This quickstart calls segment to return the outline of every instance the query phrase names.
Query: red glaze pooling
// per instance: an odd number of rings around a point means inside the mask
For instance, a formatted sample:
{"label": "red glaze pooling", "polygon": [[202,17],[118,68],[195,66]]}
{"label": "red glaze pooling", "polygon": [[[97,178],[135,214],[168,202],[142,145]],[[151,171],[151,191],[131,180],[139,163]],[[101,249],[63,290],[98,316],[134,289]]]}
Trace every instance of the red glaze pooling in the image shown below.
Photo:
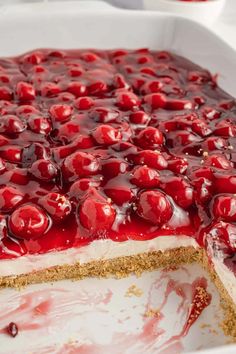
{"label": "red glaze pooling", "polygon": [[197,238],[201,245],[219,250],[229,263],[235,252],[236,216],[234,208],[236,188],[235,163],[236,112],[234,99],[217,87],[215,78],[207,71],[179,56],[166,52],[155,52],[147,49],[98,51],[94,50],[48,50],[31,52],[16,58],[0,58],[0,233],[1,237],[0,254],[1,259],[17,257],[26,254],[35,254],[85,245],[98,238],[109,238],[115,241],[152,239],[161,235],[189,235]]}

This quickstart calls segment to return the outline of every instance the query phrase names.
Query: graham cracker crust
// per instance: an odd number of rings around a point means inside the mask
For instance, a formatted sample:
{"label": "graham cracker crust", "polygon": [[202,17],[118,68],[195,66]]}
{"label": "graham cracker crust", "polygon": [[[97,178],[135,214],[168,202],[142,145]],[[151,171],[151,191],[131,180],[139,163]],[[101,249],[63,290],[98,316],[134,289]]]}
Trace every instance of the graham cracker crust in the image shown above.
{"label": "graham cracker crust", "polygon": [[210,264],[208,259],[203,249],[197,249],[193,247],[181,247],[174,249],[168,250],[164,252],[160,251],[155,251],[131,256],[123,257],[107,260],[94,261],[84,264],[76,263],[72,265],[68,265],[56,266],[28,274],[24,274],[17,276],[0,277],[0,288],[12,287],[19,289],[30,284],[49,282],[68,279],[79,280],[89,277],[100,277],[105,278],[113,276],[120,278],[125,277],[134,272],[138,277],[145,271],[151,271],[159,268],[172,267],[195,262],[200,263],[209,274],[212,280],[215,284],[220,294],[221,300],[221,305],[224,311],[224,320],[221,326],[226,335],[232,337],[232,341],[236,343],[236,307],[220,279]]}

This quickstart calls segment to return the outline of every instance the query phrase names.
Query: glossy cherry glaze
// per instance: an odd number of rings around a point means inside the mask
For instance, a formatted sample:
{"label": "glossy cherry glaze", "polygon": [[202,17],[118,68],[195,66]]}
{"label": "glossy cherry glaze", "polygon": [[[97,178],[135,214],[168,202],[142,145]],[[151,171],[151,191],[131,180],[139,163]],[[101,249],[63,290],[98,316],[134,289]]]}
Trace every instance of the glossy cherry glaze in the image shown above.
{"label": "glossy cherry glaze", "polygon": [[132,51],[118,49],[109,51],[85,50],[39,50],[14,58],[0,58],[0,217],[1,239],[0,254],[2,259],[85,245],[96,239],[110,238],[115,241],[152,239],[160,235],[187,235],[196,237],[200,244],[213,249],[219,248],[228,257],[232,257],[235,251],[236,218],[235,205],[236,181],[235,126],[236,112],[234,99],[217,87],[215,76],[185,59],[167,52],[156,52],[143,49]]}

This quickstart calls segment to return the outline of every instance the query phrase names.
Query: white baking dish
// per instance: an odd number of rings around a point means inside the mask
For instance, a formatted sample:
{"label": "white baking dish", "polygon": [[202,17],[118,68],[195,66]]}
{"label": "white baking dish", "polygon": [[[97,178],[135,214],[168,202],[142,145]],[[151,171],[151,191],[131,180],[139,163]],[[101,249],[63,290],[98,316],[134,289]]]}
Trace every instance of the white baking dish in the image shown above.
{"label": "white baking dish", "polygon": [[[167,49],[184,56],[215,73],[219,73],[219,83],[229,93],[236,96],[236,82],[235,78],[236,68],[236,52],[210,31],[196,23],[182,18],[163,13],[143,11],[127,11],[115,9],[103,3],[94,1],[81,3],[77,1],[67,1],[65,2],[43,2],[10,6],[6,5],[0,6],[0,56],[16,55],[38,47],[71,48],[112,48],[123,47],[130,48],[149,47],[153,49]],[[219,353],[232,354],[236,352],[236,347],[227,348],[219,349]],[[214,354],[218,353],[214,348]]]}

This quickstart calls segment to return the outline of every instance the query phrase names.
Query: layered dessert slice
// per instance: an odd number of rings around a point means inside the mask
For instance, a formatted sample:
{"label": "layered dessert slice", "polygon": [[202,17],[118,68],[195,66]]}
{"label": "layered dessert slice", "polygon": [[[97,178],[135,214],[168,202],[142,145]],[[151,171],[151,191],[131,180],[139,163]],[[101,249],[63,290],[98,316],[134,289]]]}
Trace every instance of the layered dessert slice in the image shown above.
{"label": "layered dessert slice", "polygon": [[217,86],[217,77],[187,60],[171,53],[142,49],[101,51],[95,50],[37,50],[15,58],[0,58],[0,237],[0,286],[21,286],[29,283],[90,276],[125,275],[133,271],[140,272],[158,267],[196,261],[203,262],[214,278],[231,311],[228,322],[232,334],[236,336],[234,316],[236,297],[235,264],[236,238],[236,188],[235,161],[236,112],[234,99]]}

